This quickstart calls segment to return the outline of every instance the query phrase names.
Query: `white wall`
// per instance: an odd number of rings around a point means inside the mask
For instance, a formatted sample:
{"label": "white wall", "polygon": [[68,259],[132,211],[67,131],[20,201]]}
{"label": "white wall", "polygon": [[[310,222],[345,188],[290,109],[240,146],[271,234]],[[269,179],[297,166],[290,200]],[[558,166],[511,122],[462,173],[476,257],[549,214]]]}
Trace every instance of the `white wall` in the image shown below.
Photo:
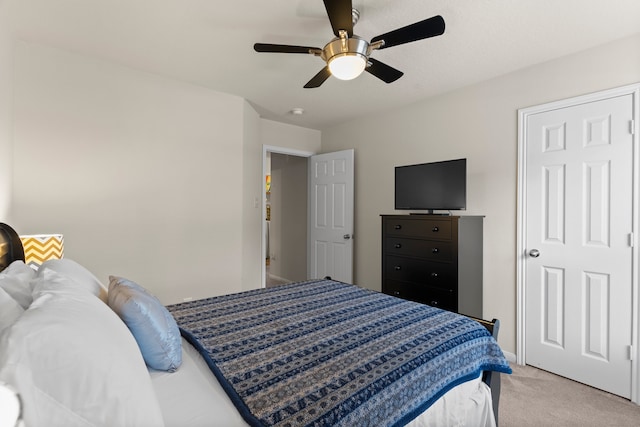
{"label": "white wall", "polygon": [[[243,169],[242,178],[242,216],[243,220],[242,237],[243,246],[242,257],[242,290],[254,289],[262,286],[262,269],[265,262],[261,247],[262,226],[263,220],[261,201],[264,196],[264,179],[262,175],[262,151],[260,129],[262,120],[248,102],[244,101],[243,151],[242,156]],[[227,176],[228,182],[240,178],[237,173]],[[216,244],[223,245],[225,244],[221,241]]]}
{"label": "white wall", "polygon": [[165,79],[63,51],[21,42],[16,45],[15,69],[14,161],[12,217],[19,232],[26,234],[54,231],[64,233],[66,255],[83,263],[105,281],[109,274],[124,275],[149,288],[165,302],[241,290],[242,255],[242,194],[244,99]]}
{"label": "white wall", "polygon": [[317,130],[300,127],[263,119],[260,123],[260,131],[261,143],[264,145],[315,153],[319,152],[321,147],[321,132]]}
{"label": "white wall", "polygon": [[241,98],[127,68],[112,63],[17,40],[14,55],[8,54],[15,65],[13,108],[4,114],[14,131],[13,171],[8,184],[14,195],[9,207],[10,222],[21,234],[61,231],[65,236],[65,255],[87,266],[104,282],[110,274],[126,276],[146,287],[166,303],[256,288],[260,286],[263,257],[261,253],[262,218],[260,202],[264,194],[262,172],[262,144],[271,144],[302,150],[320,151],[320,131],[262,120],[248,102]]}
{"label": "white wall", "polygon": [[8,214],[11,196],[11,187],[12,155],[11,132],[12,79],[13,71],[12,40],[6,2],[2,0],[0,0],[0,221],[5,222],[9,222]]}
{"label": "white wall", "polygon": [[516,249],[517,109],[640,81],[640,35],[567,57],[545,63],[421,102],[389,114],[367,117],[322,131],[322,150],[326,152],[355,147],[356,199],[355,284],[379,290],[381,285],[381,249],[380,214],[393,213],[393,166],[464,157],[468,158],[467,214],[486,215],[484,226],[484,318],[501,318],[501,343],[504,349],[515,354],[516,340]]}

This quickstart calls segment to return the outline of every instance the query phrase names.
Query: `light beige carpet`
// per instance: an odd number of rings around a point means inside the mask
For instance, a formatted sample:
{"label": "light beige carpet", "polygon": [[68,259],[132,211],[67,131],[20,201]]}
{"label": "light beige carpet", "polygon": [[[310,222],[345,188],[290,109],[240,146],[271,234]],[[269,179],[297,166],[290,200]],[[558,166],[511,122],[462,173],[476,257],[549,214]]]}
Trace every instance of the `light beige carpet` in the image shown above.
{"label": "light beige carpet", "polygon": [[627,426],[640,427],[640,407],[625,399],[532,367],[512,364],[513,375],[501,375],[502,383],[499,416],[499,427],[546,426],[601,426],[619,427]]}

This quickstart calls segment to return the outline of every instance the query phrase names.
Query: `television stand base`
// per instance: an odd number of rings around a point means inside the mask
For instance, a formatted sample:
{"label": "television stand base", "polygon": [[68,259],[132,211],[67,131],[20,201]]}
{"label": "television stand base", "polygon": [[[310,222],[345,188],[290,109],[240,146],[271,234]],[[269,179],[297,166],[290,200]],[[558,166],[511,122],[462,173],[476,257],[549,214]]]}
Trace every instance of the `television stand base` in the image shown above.
{"label": "television stand base", "polygon": [[435,213],[431,211],[423,213],[417,212],[419,213],[408,213],[411,215],[428,215],[445,216],[451,216],[451,214],[449,213]]}

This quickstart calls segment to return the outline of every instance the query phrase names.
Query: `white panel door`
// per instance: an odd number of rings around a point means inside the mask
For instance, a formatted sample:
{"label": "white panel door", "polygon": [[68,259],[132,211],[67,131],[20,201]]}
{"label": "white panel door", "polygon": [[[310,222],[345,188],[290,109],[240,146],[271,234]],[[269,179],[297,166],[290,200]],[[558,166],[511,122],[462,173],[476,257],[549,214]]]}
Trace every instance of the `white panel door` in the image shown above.
{"label": "white panel door", "polygon": [[329,276],[336,280],[352,283],[354,192],[354,149],[311,156],[309,162],[309,274],[309,278],[320,278]]}
{"label": "white panel door", "polygon": [[633,227],[633,141],[631,126],[633,100],[631,94],[529,115],[526,122],[526,270],[525,281],[526,363],[628,398],[631,394],[632,290],[633,272],[631,238]]}

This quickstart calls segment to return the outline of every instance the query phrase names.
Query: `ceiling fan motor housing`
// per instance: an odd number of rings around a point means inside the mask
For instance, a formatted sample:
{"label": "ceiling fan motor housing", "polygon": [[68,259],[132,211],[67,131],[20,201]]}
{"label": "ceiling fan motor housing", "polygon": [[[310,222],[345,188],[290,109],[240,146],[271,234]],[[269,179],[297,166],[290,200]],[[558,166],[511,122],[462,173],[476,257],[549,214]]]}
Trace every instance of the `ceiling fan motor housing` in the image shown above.
{"label": "ceiling fan motor housing", "polygon": [[327,63],[336,57],[348,55],[358,55],[362,57],[366,60],[370,52],[368,52],[369,44],[366,40],[354,35],[350,38],[335,38],[324,47],[322,51],[321,58],[327,62]]}
{"label": "ceiling fan motor housing", "polygon": [[370,52],[370,46],[367,41],[357,36],[347,37],[346,31],[340,30],[340,37],[334,39],[324,47],[320,56],[327,63],[332,75],[343,80],[349,80],[355,78],[363,71],[366,66]]}

